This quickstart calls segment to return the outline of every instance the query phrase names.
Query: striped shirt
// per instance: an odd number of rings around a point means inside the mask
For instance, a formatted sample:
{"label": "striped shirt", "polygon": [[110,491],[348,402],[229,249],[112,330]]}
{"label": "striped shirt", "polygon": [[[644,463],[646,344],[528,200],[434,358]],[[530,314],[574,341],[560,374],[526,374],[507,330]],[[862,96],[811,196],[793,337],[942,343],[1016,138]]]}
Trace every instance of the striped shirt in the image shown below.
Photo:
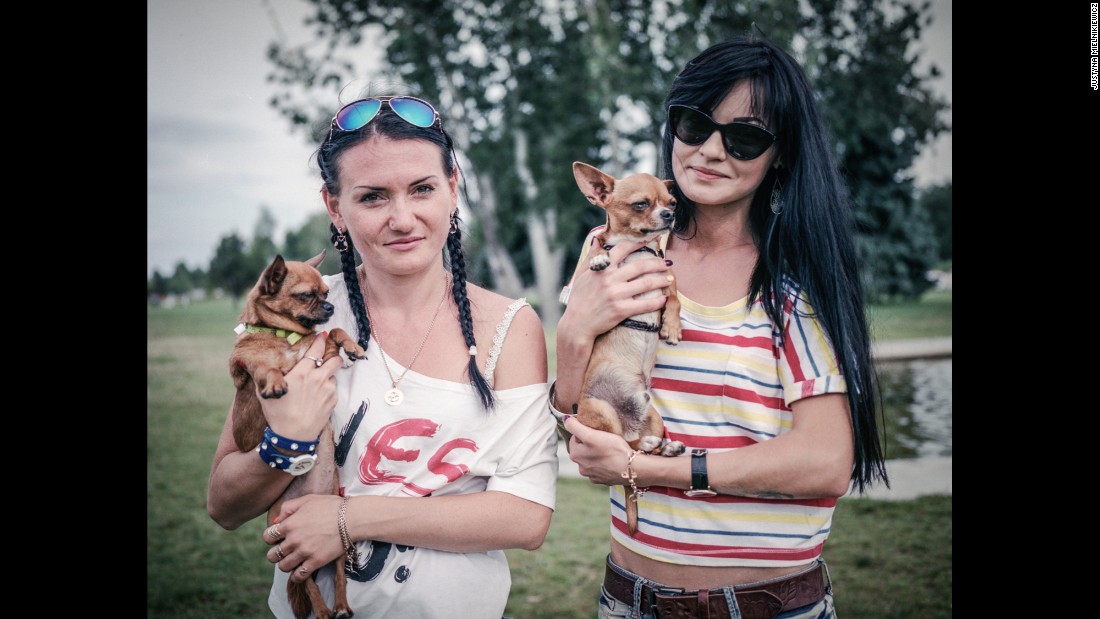
{"label": "striped shirt", "polygon": [[[834,350],[807,300],[799,296],[795,283],[787,281],[784,332],[771,321],[759,300],[748,307],[747,297],[722,307],[705,307],[681,295],[682,341],[674,347],[660,341],[651,383],[652,401],[663,418],[669,439],[682,441],[687,448],[704,448],[717,453],[763,442],[792,430],[791,402],[814,395],[847,392],[846,382],[839,371]],[[626,530],[623,486],[610,486],[611,536],[627,548],[655,560],[687,565],[776,567],[804,565],[818,558],[829,533],[836,499],[767,499],[723,495],[689,498],[680,489],[652,486],[639,500],[639,530],[632,538]],[[568,298],[568,286],[561,297]]]}

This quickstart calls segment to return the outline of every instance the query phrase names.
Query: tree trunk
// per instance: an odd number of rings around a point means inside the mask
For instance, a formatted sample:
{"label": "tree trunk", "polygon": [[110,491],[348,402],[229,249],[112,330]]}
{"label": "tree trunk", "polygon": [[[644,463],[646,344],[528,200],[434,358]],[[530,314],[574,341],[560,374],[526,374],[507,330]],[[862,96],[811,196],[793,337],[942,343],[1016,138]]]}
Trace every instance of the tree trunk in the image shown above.
{"label": "tree trunk", "polygon": [[475,175],[478,192],[477,205],[475,209],[481,226],[485,244],[484,249],[489,270],[493,289],[503,295],[513,298],[523,297],[524,289],[523,282],[516,265],[499,239],[496,212],[496,192],[491,180],[482,175]]}
{"label": "tree trunk", "polygon": [[544,211],[534,211],[528,214],[526,225],[536,282],[535,289],[536,300],[544,327],[555,328],[562,313],[562,308],[558,300],[565,252],[563,248],[551,249],[556,230],[556,212],[549,209]]}
{"label": "tree trunk", "polygon": [[[473,177],[477,193],[472,202],[467,204],[481,227],[484,244],[484,251],[490,274],[490,287],[501,294],[513,298],[523,296],[524,286],[517,267],[499,238],[496,211],[497,198],[494,185],[488,175],[481,175],[468,161],[464,171],[467,178]],[[451,124],[451,133],[456,149],[462,152],[469,152],[471,141],[465,110],[458,104],[448,106],[449,116],[457,120]],[[450,78],[450,74],[443,73],[448,79],[443,80],[443,90],[448,101],[461,101],[457,89]]]}
{"label": "tree trunk", "polygon": [[[558,302],[558,284],[561,280],[564,251],[560,248],[556,250],[552,249],[556,235],[557,212],[554,208],[547,206],[529,209],[526,219],[526,230],[535,278],[535,287],[532,301],[537,305],[544,326],[556,326],[561,314],[561,308]],[[516,169],[525,186],[525,197],[530,205],[538,202],[538,186],[530,169],[528,158],[528,141],[526,132],[516,130],[514,134],[516,158]]]}

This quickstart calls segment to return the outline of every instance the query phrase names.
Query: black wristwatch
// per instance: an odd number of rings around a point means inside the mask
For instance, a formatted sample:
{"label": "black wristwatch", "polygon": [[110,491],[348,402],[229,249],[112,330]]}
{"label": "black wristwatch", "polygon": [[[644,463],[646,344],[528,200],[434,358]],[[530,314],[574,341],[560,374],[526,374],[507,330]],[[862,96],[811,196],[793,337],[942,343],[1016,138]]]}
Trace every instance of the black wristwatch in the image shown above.
{"label": "black wristwatch", "polygon": [[691,466],[692,476],[691,489],[685,491],[685,495],[692,498],[701,497],[709,497],[716,496],[718,493],[709,487],[706,459],[707,449],[692,449],[691,456]]}

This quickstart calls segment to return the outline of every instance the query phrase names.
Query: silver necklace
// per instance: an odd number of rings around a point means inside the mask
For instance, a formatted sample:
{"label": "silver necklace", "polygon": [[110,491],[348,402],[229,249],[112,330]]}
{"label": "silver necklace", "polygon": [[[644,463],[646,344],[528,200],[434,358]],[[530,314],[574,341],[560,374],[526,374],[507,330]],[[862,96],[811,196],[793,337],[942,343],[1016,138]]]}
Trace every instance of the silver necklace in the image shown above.
{"label": "silver necklace", "polygon": [[367,315],[370,322],[370,329],[379,347],[381,353],[384,366],[391,381],[391,389],[387,391],[384,398],[387,404],[395,406],[403,401],[403,392],[398,388],[398,384],[411,368],[419,356],[429,337],[441,309],[446,300],[448,288],[446,275],[444,276],[445,284],[441,300],[429,325],[428,330],[409,364],[401,374],[395,380],[386,360],[387,355],[382,348],[381,340],[376,329],[377,324],[371,315],[369,305],[364,298]]}

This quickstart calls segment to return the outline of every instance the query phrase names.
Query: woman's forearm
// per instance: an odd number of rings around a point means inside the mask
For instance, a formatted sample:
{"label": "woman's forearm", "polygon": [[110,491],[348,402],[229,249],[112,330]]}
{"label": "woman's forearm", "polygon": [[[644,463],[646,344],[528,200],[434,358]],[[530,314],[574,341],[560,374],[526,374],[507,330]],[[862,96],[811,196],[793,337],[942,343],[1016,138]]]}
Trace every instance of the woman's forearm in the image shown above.
{"label": "woman's forearm", "polygon": [[504,492],[485,491],[472,494],[418,498],[359,496],[350,497],[347,514],[349,533],[353,540],[375,540],[455,552],[480,552],[513,548],[533,550],[542,545],[553,513],[550,508]]}
{"label": "woman's forearm", "polygon": [[277,498],[281,495],[292,480],[292,476],[282,471],[266,466],[254,451],[240,452],[233,441],[230,423],[228,418],[216,451],[208,485],[207,510],[212,519],[227,530],[233,530],[267,511]]}
{"label": "woman's forearm", "polygon": [[[709,487],[722,494],[781,499],[837,497],[847,494],[853,466],[853,442],[845,394],[827,394],[802,400],[794,404],[794,427],[786,434],[751,446],[729,451],[708,453],[707,458]],[[640,486],[648,484],[687,489],[691,484],[690,458],[686,455],[675,459],[650,456],[635,458],[634,465]]]}
{"label": "woman's forearm", "polygon": [[579,401],[583,379],[592,351],[593,340],[580,336],[572,335],[577,332],[569,326],[569,316],[563,316],[558,325],[556,344],[556,371],[553,407],[565,413],[573,413],[572,406]]}

